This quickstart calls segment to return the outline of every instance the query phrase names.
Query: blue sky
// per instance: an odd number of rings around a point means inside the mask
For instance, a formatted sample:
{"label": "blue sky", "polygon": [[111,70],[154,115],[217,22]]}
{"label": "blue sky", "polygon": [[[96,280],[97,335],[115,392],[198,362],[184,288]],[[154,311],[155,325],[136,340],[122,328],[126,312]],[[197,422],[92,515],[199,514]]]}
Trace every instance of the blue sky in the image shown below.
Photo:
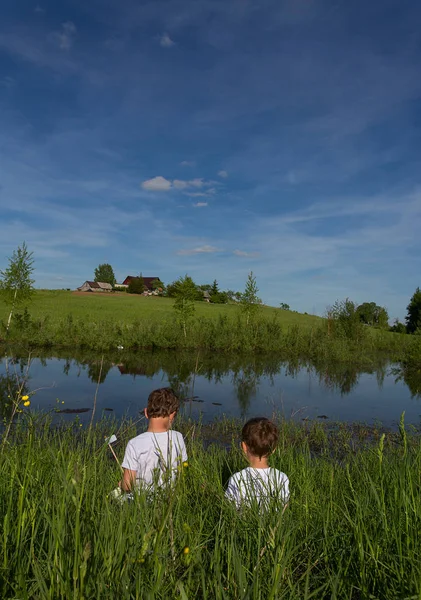
{"label": "blue sky", "polygon": [[0,269],[23,239],[36,256],[36,287],[73,288],[92,278],[97,264],[111,262],[118,280],[139,272],[169,282],[188,272],[199,284],[218,279],[221,288],[243,290],[248,271],[254,271],[263,301],[274,306],[286,301],[293,309],[323,314],[326,306],[347,296],[357,302],[374,301],[387,307],[391,317],[403,317],[410,297],[421,281],[421,6],[417,0],[330,1],[294,0],[135,0],[16,1],[2,4],[0,24]]}

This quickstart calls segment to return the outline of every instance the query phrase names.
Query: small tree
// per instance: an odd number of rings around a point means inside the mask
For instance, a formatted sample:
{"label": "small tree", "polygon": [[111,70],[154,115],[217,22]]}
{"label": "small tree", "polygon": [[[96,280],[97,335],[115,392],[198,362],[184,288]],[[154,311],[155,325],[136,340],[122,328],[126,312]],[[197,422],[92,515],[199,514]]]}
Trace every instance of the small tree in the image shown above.
{"label": "small tree", "polygon": [[360,320],[357,310],[357,305],[348,298],[344,300],[335,302],[332,307],[328,308],[327,313],[328,335],[330,336],[332,332],[335,337],[340,337],[357,340],[363,336],[363,325]]}
{"label": "small tree", "polygon": [[187,337],[187,322],[194,314],[195,310],[194,301],[197,296],[197,287],[192,278],[187,275],[181,277],[173,283],[175,301],[173,306],[178,315],[178,319],[183,328],[184,336]]}
{"label": "small tree", "polygon": [[141,273],[138,277],[134,277],[129,283],[127,290],[128,293],[135,294],[141,294],[145,291],[145,286],[144,281]]}
{"label": "small tree", "polygon": [[116,282],[115,274],[111,265],[107,263],[99,265],[95,270],[94,275],[95,273],[94,282],[100,282],[109,283],[113,287],[115,286]]}
{"label": "small tree", "polygon": [[13,252],[12,256],[9,260],[9,265],[4,272],[0,270],[0,291],[6,304],[10,305],[10,312],[8,318],[6,329],[6,336],[9,330],[12,317],[16,308],[24,304],[30,300],[34,292],[32,274],[34,270],[33,263],[33,253],[29,252],[25,242]]}
{"label": "small tree", "polygon": [[407,332],[411,334],[415,333],[417,330],[421,328],[421,291],[419,287],[417,287],[407,307],[407,315],[405,319],[406,323]]}
{"label": "small tree", "polygon": [[396,318],[393,324],[389,329],[390,332],[393,332],[402,334],[406,334],[407,332],[406,325],[405,327],[404,323],[400,322],[398,318]]}
{"label": "small tree", "polygon": [[163,282],[158,278],[159,279],[155,279],[151,282],[151,286],[152,290],[154,290],[164,292],[165,290],[165,286]]}
{"label": "small tree", "polygon": [[261,302],[261,299],[257,295],[259,290],[257,286],[256,279],[252,272],[250,272],[247,279],[244,293],[241,296],[240,303],[242,312],[246,315],[246,322],[248,326],[250,320],[254,318],[259,310]]}
{"label": "small tree", "polygon": [[289,311],[290,309],[290,305],[286,303],[282,302],[280,304],[280,308],[283,310],[285,310]]}

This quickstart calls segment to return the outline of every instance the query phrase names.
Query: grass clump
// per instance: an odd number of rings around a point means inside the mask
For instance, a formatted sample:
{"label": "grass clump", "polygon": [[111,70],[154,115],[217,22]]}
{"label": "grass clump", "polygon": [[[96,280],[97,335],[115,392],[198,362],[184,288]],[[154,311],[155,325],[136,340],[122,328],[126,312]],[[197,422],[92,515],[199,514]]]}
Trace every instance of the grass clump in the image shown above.
{"label": "grass clump", "polygon": [[[418,432],[407,433],[402,422],[398,433],[347,427],[285,421],[280,422],[280,446],[272,457],[272,464],[287,473],[291,481],[292,499],[284,515],[271,511],[266,514],[250,511],[239,513],[223,499],[224,485],[231,473],[245,466],[237,445],[240,423],[230,420],[203,426],[187,421],[178,423],[188,444],[189,466],[182,471],[174,491],[162,491],[151,499],[140,493],[132,504],[117,505],[108,496],[121,475],[104,442],[104,436],[115,430],[116,424],[104,421],[85,431],[76,423],[68,427],[52,428],[46,419],[34,418],[28,423],[16,423],[0,455],[0,516],[2,524],[0,543],[0,594],[1,598],[148,599],[194,598],[225,599],[308,599],[419,598],[421,591],[420,531],[420,498],[421,448]],[[121,458],[126,440],[136,433],[133,424],[120,424],[118,454]],[[223,443],[209,443],[221,437]]]}

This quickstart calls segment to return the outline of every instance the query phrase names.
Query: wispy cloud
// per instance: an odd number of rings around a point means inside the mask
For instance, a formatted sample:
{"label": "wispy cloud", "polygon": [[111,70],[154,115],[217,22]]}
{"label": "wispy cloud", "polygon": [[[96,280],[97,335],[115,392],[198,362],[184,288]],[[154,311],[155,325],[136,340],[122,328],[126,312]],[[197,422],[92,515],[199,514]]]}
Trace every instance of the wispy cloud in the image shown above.
{"label": "wispy cloud", "polygon": [[196,163],[195,162],[195,161],[184,160],[180,162],[180,165],[184,167],[194,167]]}
{"label": "wispy cloud", "polygon": [[208,206],[208,203],[206,202],[198,202],[193,204],[194,207],[204,207]]}
{"label": "wispy cloud", "polygon": [[168,34],[169,33],[165,33],[160,36],[159,40],[160,46],[166,48],[170,48],[175,45],[175,43],[170,37]]}
{"label": "wispy cloud", "polygon": [[228,172],[225,170],[221,170],[218,172],[218,176],[222,178],[228,178]]}
{"label": "wispy cloud", "polygon": [[250,252],[242,251],[237,249],[233,251],[233,253],[234,255],[240,257],[255,258],[259,256],[259,253],[257,252]]}
{"label": "wispy cloud", "polygon": [[76,37],[77,31],[75,24],[71,20],[66,22],[62,23],[61,30],[54,32],[50,34],[50,39],[57,43],[58,47],[62,50],[68,51],[72,46]]}
{"label": "wispy cloud", "polygon": [[177,250],[177,255],[184,256],[200,254],[210,254],[222,251],[218,248],[210,245],[204,245],[202,246],[191,249],[182,249],[178,251]]}
{"label": "wispy cloud", "polygon": [[[216,193],[216,189],[213,187],[208,187],[215,183],[211,181],[206,181],[202,178],[196,178],[189,180],[174,179],[172,181],[162,176],[158,176],[142,182],[141,186],[144,190],[156,192],[175,190],[191,197],[201,197],[210,196]],[[200,189],[202,191],[193,191]]]}
{"label": "wispy cloud", "polygon": [[203,187],[204,183],[203,179],[201,178],[195,178],[197,179],[189,180],[190,181],[174,179],[176,180],[173,181],[173,186],[178,189],[182,190],[191,187],[199,188]]}

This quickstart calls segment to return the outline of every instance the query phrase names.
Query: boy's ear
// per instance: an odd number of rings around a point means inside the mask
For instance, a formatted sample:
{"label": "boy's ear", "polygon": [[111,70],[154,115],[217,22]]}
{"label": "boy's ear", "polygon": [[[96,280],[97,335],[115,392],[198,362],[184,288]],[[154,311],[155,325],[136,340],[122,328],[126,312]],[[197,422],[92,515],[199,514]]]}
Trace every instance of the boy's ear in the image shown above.
{"label": "boy's ear", "polygon": [[173,411],[175,412],[170,413],[169,418],[171,422],[173,421],[176,415],[177,411]]}
{"label": "boy's ear", "polygon": [[149,419],[148,414],[147,408],[144,408],[144,414],[147,419]]}
{"label": "boy's ear", "polygon": [[243,440],[241,443],[241,447],[244,454],[247,454],[248,450],[248,448],[245,442]]}

